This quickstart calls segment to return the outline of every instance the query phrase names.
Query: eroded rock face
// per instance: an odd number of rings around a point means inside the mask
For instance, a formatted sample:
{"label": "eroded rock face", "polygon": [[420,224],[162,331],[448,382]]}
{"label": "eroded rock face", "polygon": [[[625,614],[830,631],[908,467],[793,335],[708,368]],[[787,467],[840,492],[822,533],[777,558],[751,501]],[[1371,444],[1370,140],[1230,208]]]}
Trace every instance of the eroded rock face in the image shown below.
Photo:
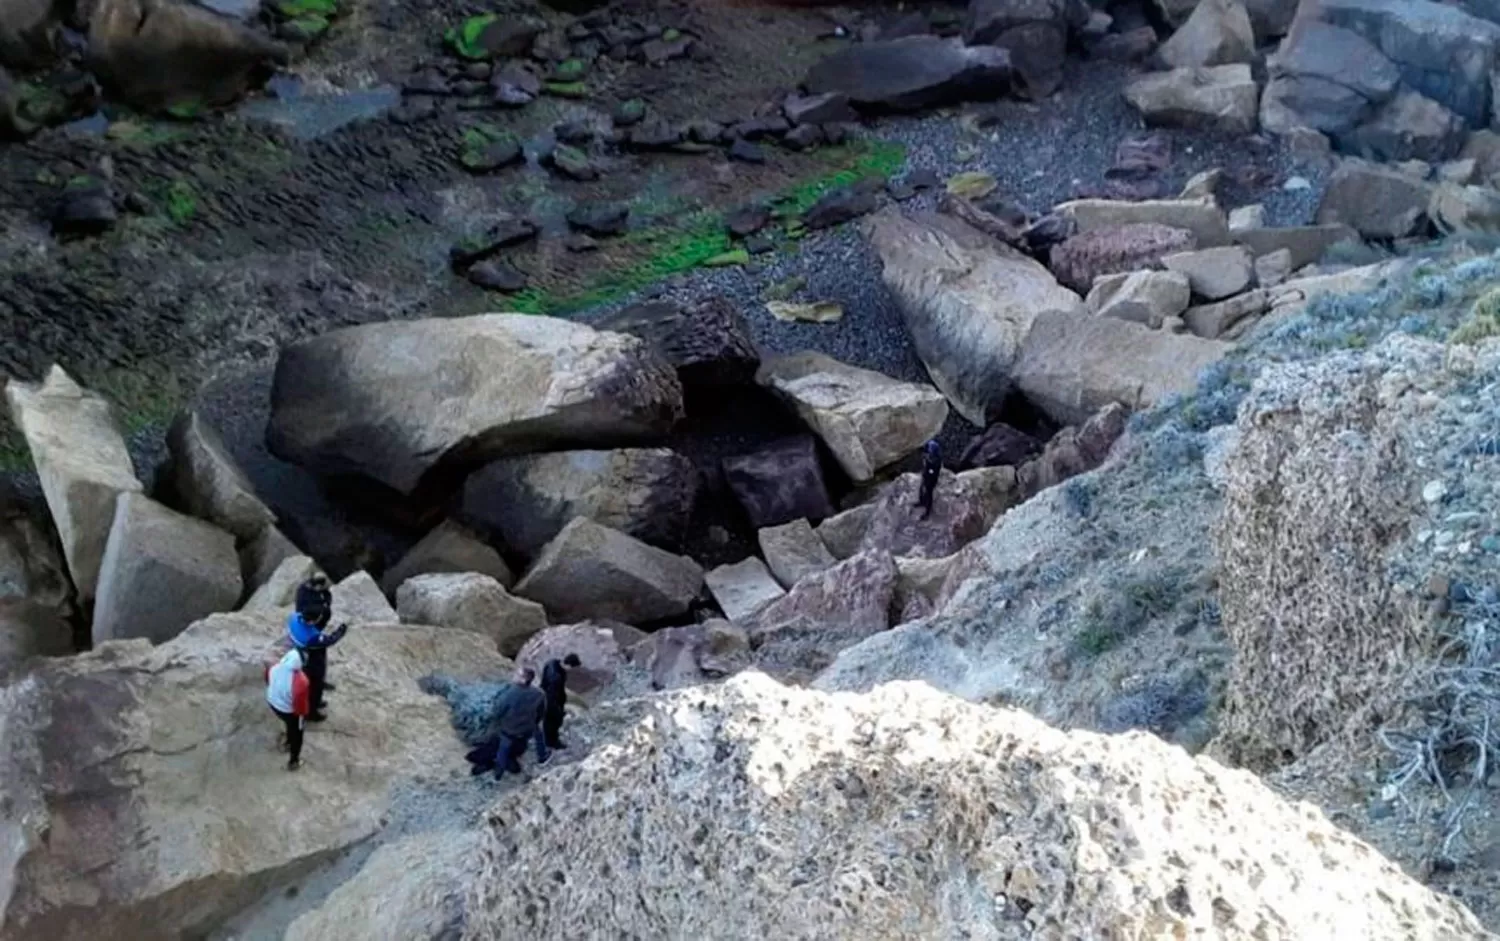
{"label": "eroded rock face", "polygon": [[[1475,941],[1486,935],[1462,906],[1427,889],[1309,807],[1288,803],[1247,773],[1227,769],[1139,733],[1115,737],[1054,730],[1022,712],[971,705],[916,683],[892,683],[864,696],[789,689],[752,672],[661,699],[622,739],[618,749],[545,775],[528,788],[501,796],[491,814],[467,899],[467,931],[482,938],[510,933],[629,934],[645,937],[870,939],[899,930],[913,937],[958,937],[977,930],[1006,941],[1035,938],[1042,924],[1061,937],[1200,935],[1238,941],[1267,936]],[[562,880],[517,880],[510,873],[561,870]],[[619,795],[623,805],[599,814],[599,794]],[[590,827],[557,826],[587,814]]]}
{"label": "eroded rock face", "polygon": [[703,585],[703,570],[692,560],[663,551],[582,517],[571,521],[545,549],[515,588],[515,594],[541,603],[553,620],[561,622],[604,619],[633,623],[645,623],[685,613]]}
{"label": "eroded rock face", "polygon": [[674,371],[636,339],[557,319],[515,314],[491,314],[465,318],[386,322],[335,331],[283,348],[276,367],[268,444],[275,455],[323,474],[361,474],[409,495],[427,474],[446,460],[471,465],[506,454],[546,448],[596,446],[639,441],[664,434],[682,415],[682,390]]}
{"label": "eroded rock face", "polygon": [[698,473],[690,460],[664,447],[605,451],[568,451],[504,458],[487,465],[467,478],[463,492],[463,516],[493,534],[507,549],[531,559],[575,517],[584,517],[670,551],[681,548],[697,492]]}
{"label": "eroded rock face", "polygon": [[138,492],[142,489],[111,408],[106,400],[81,388],[62,368],[54,366],[40,385],[10,381],[5,388],[13,422],[25,438],[62,546],[72,580],[83,603],[94,597],[105,546],[114,519],[116,498],[122,492]]}
{"label": "eroded rock face", "polygon": [[289,776],[276,742],[280,727],[264,703],[264,670],[285,629],[280,615],[213,616],[154,649],[144,640],[114,643],[78,657],[46,662],[31,675],[0,689],[0,773],[8,795],[0,815],[7,851],[0,855],[0,934],[16,941],[49,941],[190,936],[203,933],[273,884],[369,837],[377,830],[394,784],[464,773],[463,749],[450,731],[447,705],[419,691],[416,679],[434,670],[470,677],[501,674],[507,666],[485,638],[462,631],[405,627],[362,627],[339,648],[339,702],[327,723],[308,733],[299,776]]}
{"label": "eroded rock face", "polygon": [[851,479],[858,484],[872,479],[879,470],[911,454],[940,432],[948,416],[948,404],[941,394],[931,387],[892,379],[880,373],[848,365],[818,353],[806,352],[767,360],[757,374],[757,381],[786,399],[802,420],[820,436]]}

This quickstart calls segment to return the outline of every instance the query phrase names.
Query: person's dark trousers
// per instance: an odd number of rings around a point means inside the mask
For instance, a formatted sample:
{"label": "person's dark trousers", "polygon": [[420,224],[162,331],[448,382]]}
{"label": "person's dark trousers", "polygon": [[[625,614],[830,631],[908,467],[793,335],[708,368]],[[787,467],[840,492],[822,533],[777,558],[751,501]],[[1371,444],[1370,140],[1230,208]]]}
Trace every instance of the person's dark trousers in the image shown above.
{"label": "person's dark trousers", "polygon": [[502,777],[507,771],[516,774],[521,773],[519,759],[525,752],[529,741],[525,738],[518,738],[502,734],[499,738],[497,752],[494,764],[496,778]]}
{"label": "person's dark trousers", "polygon": [[324,697],[327,672],[327,649],[320,647],[303,648],[305,656],[304,669],[309,681],[309,697],[311,705],[311,712],[315,715],[322,712],[325,706]]}
{"label": "person's dark trousers", "polygon": [[939,473],[924,473],[921,480],[918,504],[924,511],[924,517],[932,511],[935,489],[938,482]]}
{"label": "person's dark trousers", "polygon": [[499,738],[484,742],[466,754],[466,760],[472,764],[471,774],[478,774],[494,769],[500,746]]}
{"label": "person's dark trousers", "polygon": [[544,739],[547,747],[551,749],[561,749],[565,747],[560,740],[560,730],[565,718],[565,709],[562,705],[554,706],[550,702],[544,715],[543,724]]}
{"label": "person's dark trousers", "polygon": [[303,742],[303,724],[301,718],[291,713],[286,713],[271,707],[271,711],[283,722],[289,753],[289,762],[294,764],[300,762],[300,754]]}

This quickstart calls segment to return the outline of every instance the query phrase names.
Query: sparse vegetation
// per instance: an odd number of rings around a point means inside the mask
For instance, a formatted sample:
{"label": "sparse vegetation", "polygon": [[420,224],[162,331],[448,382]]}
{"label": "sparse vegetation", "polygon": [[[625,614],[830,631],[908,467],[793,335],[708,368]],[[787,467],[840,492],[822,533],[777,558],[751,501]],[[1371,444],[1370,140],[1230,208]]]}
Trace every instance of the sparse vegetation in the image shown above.
{"label": "sparse vegetation", "polygon": [[1180,598],[1180,590],[1176,579],[1169,573],[1156,573],[1147,576],[1110,582],[1103,586],[1084,606],[1075,643],[1078,650],[1090,656],[1098,656],[1111,650],[1141,631],[1148,621],[1158,618],[1174,610]]}
{"label": "sparse vegetation", "polygon": [[190,183],[184,180],[176,180],[166,190],[165,208],[167,215],[176,226],[186,226],[192,221],[198,210],[198,199],[196,191]]}
{"label": "sparse vegetation", "polygon": [[1456,344],[1474,344],[1493,337],[1500,336],[1500,287],[1488,291],[1473,304],[1468,318],[1451,333],[1449,341]]}
{"label": "sparse vegetation", "polygon": [[498,19],[497,14],[490,13],[470,17],[457,26],[449,29],[445,35],[445,40],[455,53],[464,58],[474,60],[483,60],[489,58],[489,52],[479,43],[485,30]]}

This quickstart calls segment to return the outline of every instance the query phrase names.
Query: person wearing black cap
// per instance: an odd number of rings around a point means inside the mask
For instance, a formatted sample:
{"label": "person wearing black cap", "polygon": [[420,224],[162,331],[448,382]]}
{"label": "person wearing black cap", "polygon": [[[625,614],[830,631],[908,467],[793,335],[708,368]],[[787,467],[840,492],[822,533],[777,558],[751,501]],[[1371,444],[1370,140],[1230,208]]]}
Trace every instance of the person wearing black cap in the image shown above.
{"label": "person wearing black cap", "polygon": [[294,611],[288,621],[288,635],[292,645],[304,653],[305,671],[310,687],[310,712],[306,721],[317,722],[326,721],[324,691],[334,689],[333,684],[327,682],[327,650],[342,639],[348,628],[345,623],[330,631],[326,630],[331,614],[332,594],[325,576],[314,575],[299,585],[296,594]]}

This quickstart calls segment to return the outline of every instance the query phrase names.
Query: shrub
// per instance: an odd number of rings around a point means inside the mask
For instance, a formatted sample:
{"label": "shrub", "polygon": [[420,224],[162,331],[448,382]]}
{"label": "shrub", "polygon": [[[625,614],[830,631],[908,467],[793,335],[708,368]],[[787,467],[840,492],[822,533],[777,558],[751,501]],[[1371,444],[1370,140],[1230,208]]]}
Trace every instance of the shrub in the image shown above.
{"label": "shrub", "polygon": [[1494,288],[1484,294],[1473,304],[1468,317],[1449,337],[1450,342],[1456,344],[1475,344],[1492,337],[1500,336],[1500,288]]}
{"label": "shrub", "polygon": [[1113,582],[1107,585],[1088,601],[1083,612],[1075,644],[1084,653],[1097,656],[1114,648],[1138,633],[1147,623],[1168,613],[1176,607],[1180,594],[1178,580],[1169,573],[1158,573],[1137,578]]}
{"label": "shrub", "polygon": [[1135,729],[1145,730],[1160,735],[1167,735],[1201,715],[1209,705],[1207,686],[1202,677],[1195,675],[1177,683],[1155,678],[1141,688],[1121,695],[1103,705],[1099,711],[1098,730],[1109,733],[1120,733]]}

